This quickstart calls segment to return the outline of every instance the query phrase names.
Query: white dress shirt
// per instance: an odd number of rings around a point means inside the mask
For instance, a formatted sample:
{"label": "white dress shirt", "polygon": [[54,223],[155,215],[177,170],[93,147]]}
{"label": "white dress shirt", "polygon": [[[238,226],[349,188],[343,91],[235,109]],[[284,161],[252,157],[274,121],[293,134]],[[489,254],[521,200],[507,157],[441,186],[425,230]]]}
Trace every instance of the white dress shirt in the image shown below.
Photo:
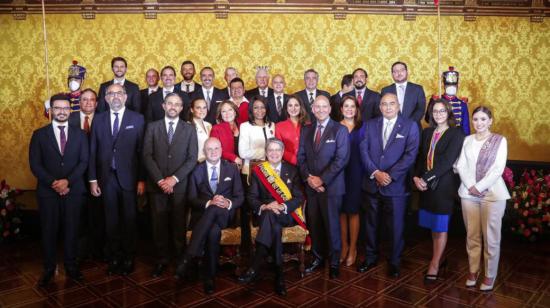
{"label": "white dress shirt", "polygon": [[120,79],[113,79],[113,84],[118,84],[124,86],[125,81],[125,77],[124,77]]}
{"label": "white dress shirt", "polygon": [[[382,136],[382,140],[384,140],[384,133],[386,132],[387,134],[387,140],[385,141],[389,141],[389,139],[393,130],[397,117],[396,117],[392,119],[383,118]],[[386,128],[387,129],[387,133],[386,130]],[[387,145],[386,143],[385,147]]]}
{"label": "white dress shirt", "polygon": [[[218,178],[218,184],[224,179],[221,179],[221,160],[219,160],[216,164],[212,164],[208,161],[206,161],[207,174],[208,178],[207,180],[209,184],[213,172],[212,167],[216,166],[216,170]],[[229,201],[229,206],[226,210],[230,210],[232,206],[232,201],[228,199],[225,199]],[[210,201],[207,201],[206,205],[205,203],[205,208],[209,208],[207,207],[210,206]]]}
{"label": "white dress shirt", "polygon": [[163,93],[163,99],[165,99],[165,98],[169,93],[173,93],[174,89],[174,86],[173,86],[169,88],[165,87],[161,90],[163,91],[162,95]]}
{"label": "white dress shirt", "polygon": [[[204,153],[204,144],[205,142],[209,137],[212,126],[211,124],[205,121],[198,119],[193,119],[194,122],[197,134],[198,146],[198,162],[203,162],[206,158],[206,157]],[[203,130],[203,126],[204,124],[204,128]]]}
{"label": "white dress shirt", "polygon": [[[122,125],[122,119],[125,111],[125,107],[122,107],[119,111],[115,112],[118,113],[119,125],[119,132],[120,132],[122,128],[121,123]],[[110,111],[110,115],[111,131],[111,135],[113,132],[113,127],[115,119],[115,113],[111,108]]]}
{"label": "white dress shirt", "polygon": [[86,115],[84,112],[80,111],[80,123],[81,129],[85,129],[84,128],[85,117],[88,116],[88,118],[90,129],[91,127],[93,118],[95,114],[93,111],[90,115]]}
{"label": "white dress shirt", "polygon": [[456,168],[461,178],[461,184],[458,193],[461,198],[476,198],[470,195],[468,189],[473,186],[481,193],[485,193],[484,200],[493,201],[510,199],[510,195],[502,177],[506,165],[507,157],[507,140],[503,137],[496,154],[495,162],[489,169],[484,177],[478,182],[476,182],[476,168],[478,156],[483,145],[487,139],[479,141],[475,139],[475,134],[466,137],[464,141],[461,153],[456,164]]}
{"label": "white dress shirt", "polygon": [[195,82],[193,81],[189,82],[183,81],[181,83],[181,91],[183,92],[187,92],[187,85],[189,85],[189,92],[194,92],[195,88]]}
{"label": "white dress shirt", "polygon": [[148,94],[151,95],[153,93],[158,91],[159,87],[160,86],[155,86],[157,87],[149,87],[148,90]]}
{"label": "white dress shirt", "polygon": [[165,122],[166,133],[167,132],[168,134],[169,126],[170,126],[169,123],[172,122],[173,122],[173,129],[175,134],[176,129],[179,119],[180,118],[172,119],[171,119],[165,116],[164,118]]}
{"label": "white dress shirt", "polygon": [[[400,110],[402,113],[404,103],[404,99],[408,82],[406,81],[402,83],[396,83],[396,94],[398,98],[398,101],[400,105]],[[402,94],[400,88],[403,87],[403,89]]]}

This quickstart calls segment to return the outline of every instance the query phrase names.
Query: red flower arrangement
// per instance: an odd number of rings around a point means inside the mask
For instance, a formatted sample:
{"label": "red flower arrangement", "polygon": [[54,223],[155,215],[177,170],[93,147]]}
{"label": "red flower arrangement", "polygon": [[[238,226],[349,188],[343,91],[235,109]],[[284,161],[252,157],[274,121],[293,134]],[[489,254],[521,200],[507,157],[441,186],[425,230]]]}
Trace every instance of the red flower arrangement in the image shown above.
{"label": "red flower arrangement", "polygon": [[506,167],[503,177],[512,195],[508,207],[508,211],[510,214],[511,224],[510,228],[513,233],[531,241],[537,241],[541,236],[550,234],[550,200],[549,196],[550,178],[550,172],[541,170],[524,170],[519,179],[517,185],[514,184],[512,171]]}
{"label": "red flower arrangement", "polygon": [[16,196],[23,194],[20,190],[11,188],[4,179],[0,183],[0,243],[2,243],[17,237],[20,236],[20,228],[22,223],[20,210],[22,205],[16,202]]}

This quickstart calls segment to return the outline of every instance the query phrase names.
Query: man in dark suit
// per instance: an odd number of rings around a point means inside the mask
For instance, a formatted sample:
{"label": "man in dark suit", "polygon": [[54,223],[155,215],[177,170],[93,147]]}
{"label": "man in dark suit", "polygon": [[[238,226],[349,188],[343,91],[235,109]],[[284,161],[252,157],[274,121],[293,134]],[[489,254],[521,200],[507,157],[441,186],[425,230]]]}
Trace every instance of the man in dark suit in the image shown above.
{"label": "man in dark suit", "polygon": [[[283,296],[287,294],[283,273],[283,252],[282,233],[283,227],[295,226],[297,222],[292,216],[294,211],[300,207],[303,201],[302,188],[298,170],[294,166],[282,161],[284,150],[284,143],[280,140],[272,137],[266,141],[266,155],[268,161],[257,166],[252,170],[248,195],[248,201],[255,215],[259,217],[259,228],[256,239],[256,253],[247,272],[238,278],[241,283],[248,283],[257,279],[258,271],[263,260],[270,252],[275,262],[275,292]],[[269,181],[268,178],[274,178],[274,181]],[[301,225],[306,226],[300,219]]]}
{"label": "man in dark suit", "polygon": [[303,90],[296,92],[294,95],[298,96],[305,106],[310,116],[310,119],[315,119],[315,115],[312,111],[312,105],[316,97],[320,96],[324,96],[328,99],[330,99],[330,94],[326,91],[317,89],[319,78],[319,74],[313,69],[309,69],[304,72],[304,81],[306,88]]}
{"label": "man in dark suit", "polygon": [[180,113],[180,118],[185,121],[187,120],[190,106],[190,99],[187,94],[183,93],[174,85],[176,78],[176,74],[175,69],[171,66],[164,66],[161,71],[161,78],[163,85],[162,90],[154,93],[149,96],[149,100],[145,114],[145,121],[148,123],[160,120],[165,117],[165,111],[163,108],[163,103],[166,96],[171,93],[177,93],[181,97],[183,104],[183,109]]}
{"label": "man in dark suit", "polygon": [[225,88],[221,89],[224,93],[227,93],[227,98],[231,97],[230,83],[234,78],[239,77],[239,74],[236,68],[232,67],[227,67],[224,72],[224,81],[225,79],[227,85]]}
{"label": "man in dark suit", "polygon": [[[81,214],[80,228],[78,242],[78,259],[85,259],[90,256],[98,260],[102,260],[103,258],[105,220],[103,206],[98,198],[91,195],[87,189],[85,200],[85,205],[82,207]],[[69,117],[69,125],[82,129],[89,138],[97,104],[97,96],[94,90],[87,88],[82,91],[80,99],[80,111],[71,113]],[[83,177],[87,180],[87,174]]]}
{"label": "man in dark suit", "polygon": [[221,159],[222,150],[220,141],[216,138],[210,138],[205,141],[204,152],[207,160],[197,165],[190,176],[189,183],[188,199],[193,209],[191,218],[192,236],[188,247],[176,270],[176,279],[182,279],[190,265],[193,258],[201,256],[205,250],[207,262],[204,284],[205,293],[210,294],[214,292],[215,288],[214,280],[217,267],[219,252],[219,243],[221,236],[221,230],[228,227],[234,218],[236,211],[242,204],[244,200],[243,189],[239,171],[236,165]]}
{"label": "man in dark suit", "polygon": [[126,107],[132,111],[141,112],[141,97],[138,85],[128,80],[126,80],[125,75],[127,71],[127,63],[125,59],[121,57],[116,57],[111,60],[111,65],[114,76],[114,80],[107,81],[101,84],[98,93],[98,104],[97,111],[100,112],[110,110],[105,98],[106,94],[106,90],[110,85],[114,84],[118,84],[124,86],[128,98],[126,102]]}
{"label": "man in dark suit", "polygon": [[302,179],[306,180],[306,191],[308,203],[307,207],[308,223],[310,228],[312,241],[312,251],[315,259],[306,270],[308,274],[313,272],[324,265],[325,252],[329,259],[331,280],[339,276],[339,263],[341,247],[341,240],[339,219],[342,197],[345,191],[344,169],[348,162],[350,154],[349,134],[347,129],[342,125],[330,119],[329,115],[331,110],[328,98],[322,95],[316,98],[313,105],[314,120],[311,124],[304,127],[300,137],[300,142],[297,160]]}
{"label": "man in dark suit", "polygon": [[145,79],[148,87],[141,90],[140,91],[141,103],[141,107],[140,114],[145,115],[149,101],[149,96],[154,93],[162,89],[158,84],[159,82],[159,74],[157,70],[151,67],[146,73],[146,77]]}
{"label": "man in dark suit", "polygon": [[229,99],[229,95],[225,92],[213,86],[213,83],[215,79],[214,70],[210,67],[205,67],[200,70],[200,75],[202,86],[200,90],[195,92],[191,100],[192,101],[196,99],[204,99],[207,104],[207,109],[208,111],[205,120],[213,125],[217,124],[216,123],[216,114],[218,105],[224,100]]}
{"label": "man in dark suit", "polygon": [[116,84],[108,86],[106,93],[106,100],[110,107],[109,111],[97,114],[93,123],[90,139],[90,159],[88,171],[88,178],[90,182],[90,192],[97,197],[103,194],[103,202],[105,206],[106,229],[108,253],[111,259],[107,270],[108,274],[119,274],[128,275],[133,271],[136,246],[136,194],[142,195],[144,191],[143,172],[141,162],[141,154],[144,129],[144,120],[142,115],[137,112],[125,108],[125,102],[128,97],[123,86]]}
{"label": "man in dark suit", "polygon": [[196,164],[198,147],[196,129],[192,125],[181,120],[179,114],[183,108],[181,97],[176,93],[171,93],[166,96],[163,105],[165,112],[165,118],[148,124],[145,135],[143,150],[143,163],[148,173],[147,182],[147,187],[151,194],[150,198],[152,202],[151,207],[154,240],[157,247],[158,255],[157,264],[152,273],[152,277],[160,277],[165,270],[170,260],[172,245],[175,251],[175,256],[181,256],[185,245],[186,217],[185,201],[187,188],[187,179]]}
{"label": "man in dark suit", "polygon": [[343,116],[340,109],[341,105],[341,101],[344,95],[354,89],[353,82],[353,74],[346,74],[342,77],[341,84],[341,90],[335,94],[330,97],[331,111],[331,118],[338,122],[342,120]]}
{"label": "man in dark suit", "polygon": [[286,120],[286,113],[285,111],[287,100],[288,102],[289,96],[283,92],[286,84],[284,78],[281,74],[278,74],[273,77],[272,81],[273,91],[273,95],[270,95],[267,100],[268,104],[268,112],[267,116],[270,121],[275,123]]}
{"label": "man in dark suit", "polygon": [[35,131],[32,136],[29,151],[29,161],[31,170],[37,179],[37,200],[39,207],[41,226],[42,245],[44,254],[43,273],[39,281],[39,286],[46,286],[55,274],[56,264],[56,245],[60,221],[64,228],[64,264],[66,275],[74,280],[81,281],[82,277],[76,262],[78,229],[80,211],[83,205],[84,197],[86,192],[84,176],[88,163],[88,141],[84,132],[76,127],[68,125],[68,120],[71,109],[69,98],[65,95],[59,94],[51,97],[51,110],[53,117],[52,123],[45,126]]}
{"label": "man in dark suit", "polygon": [[365,272],[375,266],[378,260],[378,252],[379,220],[381,215],[391,242],[389,257],[389,274],[394,277],[398,277],[400,270],[400,257],[404,246],[403,233],[405,213],[410,184],[407,180],[407,174],[415,162],[419,145],[419,131],[416,122],[399,115],[399,103],[396,95],[389,93],[382,96],[380,103],[380,110],[383,116],[366,122],[366,138],[360,145],[361,160],[366,169],[362,189],[365,194],[366,231],[367,237],[366,259],[358,268],[358,272]]}
{"label": "man in dark suit", "polygon": [[379,106],[380,98],[380,94],[367,88],[366,84],[368,80],[368,75],[367,71],[362,68],[356,68],[353,73],[353,79],[354,89],[344,95],[355,96],[361,108],[361,119],[364,121],[380,116],[380,110]]}
{"label": "man in dark suit", "polygon": [[391,69],[393,78],[396,83],[383,88],[381,92],[382,96],[387,93],[392,93],[397,95],[400,106],[400,115],[417,123],[420,129],[420,120],[424,117],[426,105],[426,97],[422,86],[408,81],[408,70],[406,64],[398,61],[393,64]]}
{"label": "man in dark suit", "polygon": [[257,70],[255,79],[257,87],[246,91],[245,96],[249,102],[254,96],[258,95],[262,96],[266,98],[273,95],[273,89],[268,87],[270,78],[268,71],[268,68],[264,66],[259,66]]}
{"label": "man in dark suit", "polygon": [[185,99],[190,100],[196,93],[196,92],[200,91],[201,85],[193,81],[196,72],[195,67],[193,62],[189,60],[182,61],[181,69],[181,73],[183,77],[182,82],[175,85],[176,91],[185,94],[182,96],[186,96],[184,100],[185,103]]}

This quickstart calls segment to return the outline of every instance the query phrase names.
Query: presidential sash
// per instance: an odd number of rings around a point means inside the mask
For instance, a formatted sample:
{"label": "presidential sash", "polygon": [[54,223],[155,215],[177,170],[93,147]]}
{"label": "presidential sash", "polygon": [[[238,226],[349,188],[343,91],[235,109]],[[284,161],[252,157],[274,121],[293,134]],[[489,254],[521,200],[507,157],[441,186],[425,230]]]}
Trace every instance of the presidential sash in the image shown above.
{"label": "presidential sash", "polygon": [[[289,189],[282,179],[275,171],[271,166],[270,162],[264,162],[254,166],[253,171],[264,186],[269,191],[271,195],[277,202],[281,204],[287,201],[292,199],[292,195]],[[305,223],[302,207],[298,207],[296,210],[291,213],[292,217],[300,227],[307,231],[307,227]]]}

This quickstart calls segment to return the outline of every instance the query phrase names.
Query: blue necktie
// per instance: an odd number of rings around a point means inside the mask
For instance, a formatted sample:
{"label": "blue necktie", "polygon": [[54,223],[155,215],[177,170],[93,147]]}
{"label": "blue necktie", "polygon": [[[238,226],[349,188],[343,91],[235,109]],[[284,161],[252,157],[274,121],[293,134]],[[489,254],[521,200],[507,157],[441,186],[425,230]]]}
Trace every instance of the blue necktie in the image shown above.
{"label": "blue necktie", "polygon": [[[114,115],[115,115],[115,119],[113,124],[113,128],[112,135],[114,140],[116,140],[119,130],[119,122],[118,113],[115,112]],[[115,154],[114,149],[113,150],[113,154],[111,164],[111,168],[116,171]],[[113,148],[114,148],[114,144],[113,143]]]}
{"label": "blue necktie", "polygon": [[216,166],[211,166],[212,172],[210,180],[210,186],[213,192],[216,192],[218,181],[218,177],[216,169]]}
{"label": "blue necktie", "polygon": [[170,121],[172,122],[169,122],[168,137],[168,143],[171,144],[172,142],[173,137],[174,133],[174,129],[173,126],[174,122]]}

